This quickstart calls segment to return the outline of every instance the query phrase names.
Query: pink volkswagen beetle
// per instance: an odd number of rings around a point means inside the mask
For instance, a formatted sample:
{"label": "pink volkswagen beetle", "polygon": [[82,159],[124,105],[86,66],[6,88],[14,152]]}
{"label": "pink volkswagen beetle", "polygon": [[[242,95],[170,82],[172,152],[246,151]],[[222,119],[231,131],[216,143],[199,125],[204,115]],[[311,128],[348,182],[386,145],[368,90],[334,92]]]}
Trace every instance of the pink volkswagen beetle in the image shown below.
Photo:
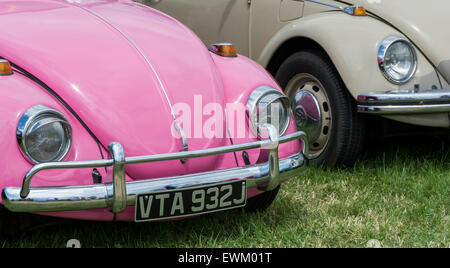
{"label": "pink volkswagen beetle", "polygon": [[[2,209],[75,219],[103,221],[156,221],[181,218],[245,206],[251,210],[263,210],[272,203],[282,182],[298,175],[306,160],[304,156],[307,145],[305,134],[297,131],[287,99],[271,76],[261,67],[244,56],[238,55],[231,44],[216,44],[207,49],[190,30],[169,16],[134,2],[123,0],[0,0],[0,88],[0,129]],[[243,113],[233,107],[245,107]]]}

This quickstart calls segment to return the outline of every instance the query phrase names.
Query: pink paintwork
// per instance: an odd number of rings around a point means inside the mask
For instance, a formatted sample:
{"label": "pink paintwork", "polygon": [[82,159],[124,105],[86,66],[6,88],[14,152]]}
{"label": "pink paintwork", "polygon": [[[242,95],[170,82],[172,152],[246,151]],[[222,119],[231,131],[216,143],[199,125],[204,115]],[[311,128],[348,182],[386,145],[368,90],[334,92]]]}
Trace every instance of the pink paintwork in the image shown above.
{"label": "pink paintwork", "polygon": [[[28,71],[55,91],[71,106],[101,142],[103,154],[107,155],[106,145],[117,140],[123,145],[127,156],[146,155],[181,151],[182,144],[170,134],[174,118],[170,106],[176,103],[186,103],[193,106],[194,95],[201,95],[204,103],[212,102],[221,104],[240,102],[245,104],[251,91],[259,86],[266,85],[278,88],[277,84],[263,68],[243,56],[236,58],[225,58],[212,54],[190,30],[175,20],[159,12],[131,1],[100,0],[96,1],[31,0],[0,0],[0,56]],[[3,152],[0,159],[0,188],[11,186],[21,186],[23,176],[32,166],[24,157],[18,148],[15,133],[19,118],[30,107],[40,104],[59,110],[68,118],[73,130],[73,143],[67,160],[72,161],[101,159],[99,147],[79,121],[55,98],[37,84],[19,74],[0,77],[0,146]],[[213,157],[193,159],[185,164],[175,161],[130,166],[126,169],[128,181],[186,174],[235,167],[236,163],[233,153]],[[40,172],[32,181],[32,187],[47,186],[84,185],[92,183],[91,169],[75,169]],[[54,216],[92,220],[112,220],[113,216],[107,209],[76,212],[48,213]],[[191,150],[230,145],[229,138],[219,139],[193,138],[188,141]],[[298,151],[298,142],[280,145],[280,157],[292,155]],[[129,208],[116,218],[126,221],[135,219],[133,208]],[[248,153],[253,164],[258,159],[259,150],[253,150]],[[288,133],[295,131],[295,125],[292,121]],[[237,143],[248,142],[248,138],[236,140]],[[250,197],[260,193],[252,190]],[[105,170],[99,171],[106,177]]]}

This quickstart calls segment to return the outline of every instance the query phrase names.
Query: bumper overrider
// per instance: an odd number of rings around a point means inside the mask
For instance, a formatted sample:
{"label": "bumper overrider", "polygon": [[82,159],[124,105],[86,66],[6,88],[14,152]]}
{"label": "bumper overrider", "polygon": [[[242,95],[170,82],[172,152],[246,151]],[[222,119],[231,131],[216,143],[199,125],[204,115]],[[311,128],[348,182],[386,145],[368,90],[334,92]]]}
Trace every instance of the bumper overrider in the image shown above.
{"label": "bumper overrider", "polygon": [[439,113],[443,113],[450,112],[450,90],[432,89],[434,90],[422,90],[418,91],[414,90],[406,91],[401,91],[385,92],[365,94],[358,96],[358,111],[364,113],[368,113],[388,115],[405,114],[416,114]]}
{"label": "bumper overrider", "polygon": [[[125,157],[122,145],[118,143],[111,143],[108,148],[112,158],[102,160],[86,161],[59,162],[38,164],[29,170],[24,179],[22,187],[5,187],[2,192],[2,198],[4,206],[14,212],[48,212],[73,211],[110,208],[113,213],[119,213],[125,210],[127,206],[135,206],[137,195],[170,190],[211,185],[224,182],[231,182],[235,180],[245,180],[247,189],[256,188],[262,191],[269,191],[274,189],[281,183],[292,177],[296,176],[298,171],[306,164],[306,149],[299,153],[283,159],[279,159],[278,154],[279,145],[299,139],[303,141],[303,148],[308,148],[305,132],[297,132],[280,137],[275,127],[271,125],[265,125],[270,138],[264,140],[242,144],[232,145],[195,151],[187,151],[155,155],[130,157]],[[187,175],[130,182],[126,182],[125,175],[125,165],[175,160],[180,160],[204,157],[253,149],[261,148],[261,153],[268,153],[268,162],[254,165]],[[44,170],[86,168],[101,168],[104,167],[112,167],[112,183],[61,187],[48,187],[30,188],[31,179],[39,172]]]}

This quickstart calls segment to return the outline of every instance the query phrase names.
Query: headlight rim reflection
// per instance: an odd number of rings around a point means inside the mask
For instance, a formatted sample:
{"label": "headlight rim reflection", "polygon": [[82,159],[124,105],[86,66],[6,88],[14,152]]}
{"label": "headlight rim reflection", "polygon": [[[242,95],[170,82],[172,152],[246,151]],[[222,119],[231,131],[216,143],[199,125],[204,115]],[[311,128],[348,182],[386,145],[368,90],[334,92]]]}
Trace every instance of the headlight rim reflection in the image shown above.
{"label": "headlight rim reflection", "polygon": [[[289,98],[281,92],[273,87],[267,86],[262,86],[255,89],[250,95],[247,101],[248,118],[250,123],[250,130],[257,136],[261,139],[261,133],[260,129],[264,123],[260,124],[258,122],[258,110],[261,100],[265,99],[267,103],[271,104],[279,100],[283,106],[286,117],[284,121],[284,125],[279,128],[280,133],[278,134],[281,136],[285,134],[288,129],[290,125],[291,118],[291,114]],[[281,117],[279,122],[282,122]],[[268,107],[269,105],[265,106]],[[269,101],[266,100],[269,99]]]}
{"label": "headlight rim reflection", "polygon": [[[383,40],[379,48],[378,55],[378,64],[381,71],[384,77],[390,82],[396,85],[403,85],[411,81],[414,77],[416,73],[418,66],[418,59],[416,50],[413,44],[407,39],[403,37],[395,36],[390,36]],[[401,43],[407,46],[407,48],[411,53],[411,67],[407,75],[404,75],[403,79],[398,79],[394,77],[390,74],[388,69],[386,65],[386,56],[390,48],[394,45],[400,43]]]}
{"label": "headlight rim reflection", "polygon": [[[58,111],[43,105],[36,105],[27,110],[22,116],[19,121],[16,134],[19,148],[26,159],[32,164],[38,164],[50,162],[58,162],[64,160],[67,156],[72,144],[72,129],[67,119],[62,113]],[[29,151],[32,151],[28,148],[27,135],[32,134],[41,127],[47,127],[58,122],[63,130],[63,134],[59,148],[54,157],[42,161],[42,159],[38,159]],[[41,126],[38,123],[42,121],[47,122]],[[36,127],[37,123],[38,127],[30,132],[30,128]]]}

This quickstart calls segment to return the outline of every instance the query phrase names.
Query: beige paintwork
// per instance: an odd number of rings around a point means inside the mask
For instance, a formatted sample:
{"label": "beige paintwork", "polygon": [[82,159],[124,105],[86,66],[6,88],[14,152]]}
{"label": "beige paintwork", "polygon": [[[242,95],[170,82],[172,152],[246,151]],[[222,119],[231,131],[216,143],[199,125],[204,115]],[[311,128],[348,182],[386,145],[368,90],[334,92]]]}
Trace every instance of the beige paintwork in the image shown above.
{"label": "beige paintwork", "polygon": [[189,27],[207,44],[222,42],[233,40],[233,42],[241,54],[245,55],[249,55],[250,7],[246,0],[239,0],[235,1],[225,0],[139,0],[136,1],[155,8],[164,12],[180,21]]}
{"label": "beige paintwork", "polygon": [[450,50],[447,45],[450,44],[450,36],[448,32],[449,19],[450,1],[446,0],[435,0],[431,1],[415,0],[400,0],[378,1],[349,0],[348,2],[357,5],[363,5],[372,12],[384,19],[388,21],[401,31],[421,49],[435,66],[437,66],[447,79],[450,80]]}
{"label": "beige paintwork", "polygon": [[[431,6],[423,7],[429,2],[418,0],[391,0],[377,1],[347,0],[348,3],[361,5],[378,16],[390,22],[395,28],[371,16],[363,17],[355,17],[326,6],[301,0],[139,0],[141,2],[165,12],[181,21],[189,27],[207,44],[219,42],[234,42],[240,54],[248,56],[266,67],[282,45],[292,39],[298,37],[306,38],[317,43],[327,52],[351,94],[356,98],[359,94],[384,91],[393,91],[401,89],[412,89],[417,85],[427,90],[435,86],[449,88],[450,74],[450,51],[447,46],[450,42],[450,35],[443,34],[440,25],[448,25],[448,17],[447,13],[450,8],[450,0],[435,0]],[[418,68],[414,79],[400,87],[387,81],[380,71],[377,61],[377,52],[382,41],[389,36],[400,36],[407,37],[417,46]],[[444,127],[450,127],[449,113],[434,115],[392,116],[388,118],[404,122],[422,125]],[[323,0],[341,6],[347,6],[339,1]],[[423,8],[432,16],[424,16]],[[434,68],[439,68],[440,74]]]}

